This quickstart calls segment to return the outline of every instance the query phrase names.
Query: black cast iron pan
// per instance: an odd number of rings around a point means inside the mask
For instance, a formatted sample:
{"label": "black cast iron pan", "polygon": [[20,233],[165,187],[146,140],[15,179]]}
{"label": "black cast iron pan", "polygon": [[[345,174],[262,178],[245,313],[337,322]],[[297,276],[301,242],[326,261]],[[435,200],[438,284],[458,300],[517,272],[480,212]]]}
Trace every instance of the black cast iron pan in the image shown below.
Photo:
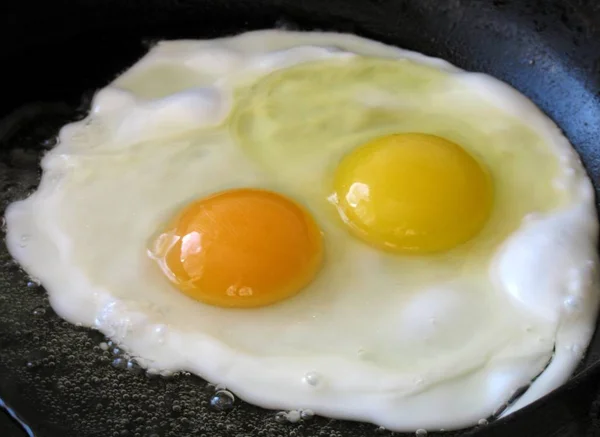
{"label": "black cast iron pan", "polygon": [[[35,189],[39,177],[38,160],[62,124],[84,116],[92,91],[104,85],[143,54],[150,42],[165,38],[206,38],[238,33],[247,30],[282,26],[297,29],[320,29],[350,32],[449,60],[462,68],[489,73],[511,84],[530,97],[559,124],[580,153],[598,191],[600,178],[600,3],[596,0],[519,1],[515,0],[199,0],[57,0],[41,3],[29,1],[5,1],[0,7],[0,67],[2,71],[0,102],[0,196],[2,207]],[[332,437],[390,436],[389,432],[371,425],[317,418],[297,425],[276,423],[273,413],[238,401],[230,412],[211,412],[204,382],[195,376],[181,375],[169,379],[148,377],[134,365],[129,369],[116,350],[102,351],[97,345],[105,339],[99,333],[63,322],[51,311],[42,289],[27,278],[11,260],[4,247],[0,251],[0,398],[28,427],[28,431],[39,437],[176,436],[245,437],[249,436]],[[467,431],[445,434],[449,437],[468,435],[486,436],[575,437],[600,436],[600,337],[596,335],[587,355],[571,382],[551,395],[507,419]],[[0,416],[0,436],[17,435],[10,418]]]}

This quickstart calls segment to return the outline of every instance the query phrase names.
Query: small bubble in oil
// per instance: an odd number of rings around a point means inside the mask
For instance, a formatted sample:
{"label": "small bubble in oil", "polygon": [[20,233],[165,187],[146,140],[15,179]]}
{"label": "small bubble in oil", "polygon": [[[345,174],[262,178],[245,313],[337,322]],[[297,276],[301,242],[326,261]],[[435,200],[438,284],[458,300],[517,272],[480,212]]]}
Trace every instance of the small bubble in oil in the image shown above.
{"label": "small bubble in oil", "polygon": [[113,367],[121,369],[126,369],[127,367],[127,360],[123,358],[119,357],[113,360],[111,364]]}
{"label": "small bubble in oil", "polygon": [[425,429],[418,429],[415,434],[418,437],[426,437],[428,433],[427,432]]}
{"label": "small bubble in oil", "polygon": [[291,423],[296,423],[300,421],[301,419],[301,415],[300,411],[294,410],[287,412],[287,420]]}
{"label": "small bubble in oil", "polygon": [[52,137],[44,140],[41,142],[41,146],[46,149],[49,149],[53,147],[57,144],[58,140],[56,137]]}
{"label": "small bubble in oil", "polygon": [[212,396],[210,400],[210,404],[211,408],[217,411],[226,411],[232,409],[234,405],[235,399],[233,394],[227,390],[219,390]]}
{"label": "small bubble in oil", "polygon": [[32,279],[27,282],[26,286],[29,288],[35,288],[40,286],[40,281],[32,278]]}
{"label": "small bubble in oil", "polygon": [[37,316],[41,316],[45,314],[46,313],[46,309],[42,307],[38,307],[33,310],[33,315]]}
{"label": "small bubble in oil", "polygon": [[287,423],[288,421],[287,416],[287,412],[282,411],[275,414],[275,421],[279,423]]}
{"label": "small bubble in oil", "polygon": [[304,409],[306,410],[301,410],[300,414],[303,421],[304,420],[309,420],[313,418],[314,417],[314,413],[313,411],[309,409]]}

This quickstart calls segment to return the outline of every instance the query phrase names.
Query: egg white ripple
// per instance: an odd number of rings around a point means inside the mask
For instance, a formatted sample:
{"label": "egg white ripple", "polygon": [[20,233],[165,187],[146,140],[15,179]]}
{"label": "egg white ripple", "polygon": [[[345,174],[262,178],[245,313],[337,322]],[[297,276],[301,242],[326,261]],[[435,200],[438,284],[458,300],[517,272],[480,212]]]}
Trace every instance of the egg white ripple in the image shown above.
{"label": "egg white ripple", "polygon": [[[189,370],[215,383],[223,383],[247,401],[268,408],[287,409],[310,408],[318,414],[372,422],[392,430],[451,429],[471,425],[495,412],[516,390],[538,376],[554,353],[553,361],[512,409],[520,408],[564,382],[576,366],[592,334],[598,305],[597,231],[592,188],[574,151],[555,125],[520,94],[490,77],[466,74],[446,62],[349,35],[266,31],[210,41],[178,41],[161,43],[131,69],[96,95],[89,118],[63,128],[58,146],[44,157],[41,187],[27,199],[10,205],[6,212],[8,250],[29,274],[41,280],[57,313],[69,321],[94,327],[121,343],[147,367],[160,371]],[[233,312],[195,303],[172,288],[145,253],[149,239],[172,213],[192,199],[223,189],[252,185],[286,192],[252,163],[220,127],[232,106],[232,86],[295,63],[355,53],[415,60],[472,81],[485,94],[518,112],[545,137],[562,163],[574,170],[561,180],[571,202],[559,211],[529,220],[504,243],[482,277],[456,278],[426,285],[400,281],[392,287],[377,275],[381,255],[350,239],[318,210],[312,211],[328,239],[337,243],[318,279],[297,297],[271,307]],[[152,84],[150,70],[155,77],[180,78]]]}

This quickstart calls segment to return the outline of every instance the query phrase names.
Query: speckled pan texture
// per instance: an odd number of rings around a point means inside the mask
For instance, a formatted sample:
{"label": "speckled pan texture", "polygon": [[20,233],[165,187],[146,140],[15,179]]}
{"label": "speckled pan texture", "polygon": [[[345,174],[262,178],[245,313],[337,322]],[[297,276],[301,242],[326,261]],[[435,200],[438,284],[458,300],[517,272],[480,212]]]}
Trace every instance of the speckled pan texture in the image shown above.
{"label": "speckled pan texture", "polygon": [[[489,73],[513,85],[540,106],[561,127],[580,154],[596,187],[600,176],[600,93],[600,5],[593,1],[447,1],[425,0],[319,1],[159,1],[105,2],[91,0],[40,5],[25,1],[7,6],[9,14],[0,13],[0,35],[4,45],[1,55],[5,88],[0,104],[0,197],[2,207],[31,193],[39,179],[38,161],[53,144],[52,139],[63,124],[83,117],[93,91],[105,85],[148,50],[146,43],[165,38],[206,38],[232,34],[251,29],[279,27],[335,30],[353,33],[446,59],[462,68]],[[2,246],[0,253],[0,397],[29,425],[36,436],[84,437],[125,436],[296,437],[391,436],[390,432],[371,425],[312,417],[294,424],[282,423],[276,411],[265,411],[236,400],[231,406],[226,402],[211,406],[215,388],[194,376],[182,374],[167,378],[147,375],[99,333],[64,322],[49,308],[44,291],[21,271]],[[581,437],[598,435],[598,368],[593,366],[600,354],[600,339],[597,334],[574,382],[550,398],[503,421],[442,435]]]}

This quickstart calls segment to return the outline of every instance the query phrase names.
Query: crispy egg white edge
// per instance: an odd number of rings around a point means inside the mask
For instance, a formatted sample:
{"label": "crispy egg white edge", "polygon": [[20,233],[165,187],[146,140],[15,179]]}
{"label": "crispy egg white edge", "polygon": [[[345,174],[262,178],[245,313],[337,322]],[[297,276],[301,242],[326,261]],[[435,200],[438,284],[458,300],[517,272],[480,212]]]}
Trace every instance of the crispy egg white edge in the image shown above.
{"label": "crispy egg white edge", "polygon": [[[92,115],[100,113],[120,113],[119,117],[135,108],[153,114],[151,101],[141,101],[118,87],[119,80],[157,63],[184,63],[190,68],[215,74],[213,68],[218,68],[217,74],[249,70],[259,76],[277,68],[286,67],[298,62],[335,56],[352,56],[334,47],[342,47],[357,54],[410,59],[452,73],[480,90],[481,96],[502,109],[518,116],[545,138],[563,164],[574,170],[565,181],[567,188],[578,195],[576,204],[562,214],[561,229],[575,230],[578,250],[548,241],[537,242],[547,251],[564,251],[572,264],[593,260],[593,269],[581,273],[583,278],[554,278],[552,285],[559,288],[569,281],[582,282],[578,295],[555,294],[542,306],[547,309],[540,317],[559,319],[554,360],[526,393],[505,414],[521,408],[564,382],[577,364],[593,333],[598,304],[596,248],[597,227],[593,190],[576,153],[553,122],[526,98],[506,84],[485,75],[463,72],[445,61],[391,47],[351,35],[270,31],[258,31],[239,36],[209,41],[184,41],[160,43],[112,85],[100,91],[93,102]],[[328,416],[371,421],[395,430],[413,430],[419,427],[456,429],[472,422],[474,418],[447,406],[452,403],[452,384],[461,385],[461,380],[447,383],[447,393],[434,400],[424,396],[417,400],[420,409],[435,412],[435,418],[425,418],[409,409],[381,408],[377,395],[364,397],[358,405],[351,405],[344,398],[321,393],[322,401],[314,410]],[[172,363],[172,370],[185,369],[200,373],[209,380],[226,383],[246,400],[265,407],[296,409],[304,405],[263,398],[260,393],[236,388],[235,379],[248,377],[248,369],[237,369],[230,363],[236,360],[236,352],[214,344],[209,347],[220,347],[219,353],[222,358],[210,370],[200,369],[185,357]],[[198,120],[206,120],[206,126],[218,125],[227,114],[230,102],[227,86],[217,83],[217,87],[198,90],[207,98],[191,99],[175,132],[198,128]],[[29,264],[19,240],[20,231],[30,219],[26,206],[42,199],[37,191],[29,199],[11,205],[7,211],[7,247],[29,274],[46,282],[36,267]],[[73,292],[70,305],[64,305],[65,299],[58,301],[52,297],[62,287],[57,283],[48,287],[52,304],[60,315],[68,320],[96,327],[106,334],[121,337],[113,328],[119,321],[112,321],[106,326],[96,323],[98,306],[84,308],[82,298]],[[514,234],[499,251],[490,268],[492,277],[499,268],[509,272],[516,271],[515,277],[527,284],[527,269],[510,261],[515,253]],[[114,308],[122,305],[103,290],[96,290],[96,298],[101,308]],[[546,222],[542,219],[516,232],[529,235]],[[124,128],[121,141],[132,141],[141,130]],[[133,110],[131,125],[138,125],[146,117]],[[61,148],[67,145],[69,125],[61,133]],[[299,58],[289,57],[284,50],[298,45],[309,46],[292,49]],[[179,336],[172,341],[189,347],[185,337]],[[532,302],[515,299],[519,305],[532,309]],[[58,254],[50,263],[60,270],[60,258]],[[268,59],[255,55],[274,51]],[[306,370],[306,365],[298,361],[298,371]],[[306,390],[299,377],[297,390]],[[49,175],[44,174],[42,185],[48,183]],[[45,247],[47,253],[56,252],[56,248]],[[379,407],[369,409],[369,400]],[[216,91],[220,98],[208,98]],[[258,372],[264,363],[256,363]],[[174,105],[171,110],[178,111],[180,106]],[[212,341],[207,338],[203,348]],[[505,288],[500,279],[498,287]],[[144,315],[128,314],[134,318]]]}

